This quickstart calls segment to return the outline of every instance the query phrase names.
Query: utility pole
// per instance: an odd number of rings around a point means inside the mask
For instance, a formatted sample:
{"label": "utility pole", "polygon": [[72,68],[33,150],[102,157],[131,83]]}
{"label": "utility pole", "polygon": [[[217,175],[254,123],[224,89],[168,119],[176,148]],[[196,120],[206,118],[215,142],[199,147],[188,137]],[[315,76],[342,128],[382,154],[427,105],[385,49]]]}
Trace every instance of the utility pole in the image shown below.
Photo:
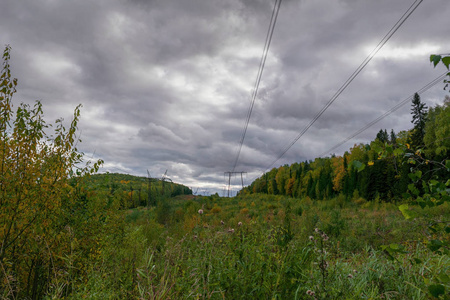
{"label": "utility pole", "polygon": [[228,175],[228,197],[230,197],[231,181],[231,176],[234,174],[241,174],[241,179],[242,187],[243,189],[243,174],[245,174],[248,172],[238,172],[230,171],[232,172],[228,171],[230,172],[224,172],[225,175]]}
{"label": "utility pole", "polygon": [[[194,193],[193,191],[193,195],[197,195],[199,188],[198,187],[195,191]],[[193,188],[192,187],[192,189],[193,189]]]}
{"label": "utility pole", "polygon": [[164,174],[161,179],[162,183],[162,189],[161,193],[164,198],[165,194],[165,184],[166,180],[170,181],[171,183],[172,181],[171,179],[167,177],[167,170],[168,172],[167,168]]}

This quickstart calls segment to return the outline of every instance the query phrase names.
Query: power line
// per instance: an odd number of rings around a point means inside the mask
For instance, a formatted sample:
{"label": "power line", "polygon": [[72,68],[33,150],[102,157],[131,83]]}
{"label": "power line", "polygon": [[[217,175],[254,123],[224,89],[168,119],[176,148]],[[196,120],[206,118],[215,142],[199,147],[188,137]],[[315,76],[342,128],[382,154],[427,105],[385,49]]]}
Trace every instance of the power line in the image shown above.
{"label": "power line", "polygon": [[[318,157],[322,157],[341,146],[350,140],[366,130],[381,120],[397,110],[401,107],[409,102],[414,98],[414,94],[403,100],[381,115],[345,139],[328,150],[319,155]],[[417,91],[417,94],[421,95],[440,82],[447,76],[447,71],[433,80]],[[252,182],[258,178],[257,176],[251,180]],[[443,140],[447,138],[441,139]]]}
{"label": "power line", "polygon": [[236,172],[232,171],[234,172],[224,172],[224,175],[228,175],[228,197],[230,197],[231,183],[231,176],[236,174],[240,174],[241,176],[242,188],[244,187],[243,176],[243,174],[245,174],[248,172]]}
{"label": "power line", "polygon": [[273,9],[269,27],[266,38],[265,44],[258,71],[254,87],[252,93],[250,105],[247,112],[245,124],[242,132],[235,161],[232,170],[234,172],[238,162],[243,144],[252,112],[256,98],[259,87],[265,64],[268,52],[272,38],[278,15],[278,14],[282,0],[276,0]]}
{"label": "power line", "polygon": [[388,32],[378,44],[353,73],[344,83],[327,103],[316,115],[308,124],[281,153],[266,169],[270,169],[278,160],[282,158],[287,151],[297,142],[331,105],[342,93],[380,50],[400,27],[409,17],[417,8],[424,0],[416,0]]}
{"label": "power line", "polygon": [[[345,139],[328,150],[319,155],[320,158],[330,153],[358,135],[377,123],[381,120],[412,100],[415,94],[413,94],[396,105],[377,118],[372,121]],[[445,77],[447,73],[444,73],[420,89],[417,93],[419,95],[425,92],[438,83],[440,83]]]}

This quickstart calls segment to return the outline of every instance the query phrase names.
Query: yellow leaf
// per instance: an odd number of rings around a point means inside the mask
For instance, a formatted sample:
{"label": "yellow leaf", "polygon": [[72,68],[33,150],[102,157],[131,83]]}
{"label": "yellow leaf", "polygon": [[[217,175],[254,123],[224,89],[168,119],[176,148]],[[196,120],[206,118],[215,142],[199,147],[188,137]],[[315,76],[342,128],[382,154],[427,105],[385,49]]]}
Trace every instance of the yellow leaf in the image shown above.
{"label": "yellow leaf", "polygon": [[374,162],[373,161],[369,161],[368,164],[368,166],[373,166],[374,164]]}

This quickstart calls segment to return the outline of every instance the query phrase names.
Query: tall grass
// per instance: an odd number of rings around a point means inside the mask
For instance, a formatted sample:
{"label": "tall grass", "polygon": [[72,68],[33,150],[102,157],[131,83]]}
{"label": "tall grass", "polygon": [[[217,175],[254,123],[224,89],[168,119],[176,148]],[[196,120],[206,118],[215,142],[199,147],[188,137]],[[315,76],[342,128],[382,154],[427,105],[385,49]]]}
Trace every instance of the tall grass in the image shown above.
{"label": "tall grass", "polygon": [[[167,200],[166,208],[138,209],[127,213],[127,223],[121,235],[109,236],[103,250],[101,262],[87,266],[86,278],[77,281],[69,298],[112,299],[350,299],[429,299],[427,283],[437,277],[449,273],[450,263],[449,257],[433,253],[420,243],[421,232],[411,230],[412,223],[404,220],[394,204],[376,203],[354,203],[337,199],[327,202],[315,202],[308,199],[297,201],[288,198],[259,196],[252,195],[245,198],[225,199],[206,197],[193,200]],[[397,254],[393,260],[381,250],[380,245],[398,243],[406,250]],[[449,210],[446,205],[440,212],[432,211],[437,214],[448,214]],[[164,218],[158,217],[164,209],[168,212]],[[201,208],[205,211],[201,215],[197,212]]]}

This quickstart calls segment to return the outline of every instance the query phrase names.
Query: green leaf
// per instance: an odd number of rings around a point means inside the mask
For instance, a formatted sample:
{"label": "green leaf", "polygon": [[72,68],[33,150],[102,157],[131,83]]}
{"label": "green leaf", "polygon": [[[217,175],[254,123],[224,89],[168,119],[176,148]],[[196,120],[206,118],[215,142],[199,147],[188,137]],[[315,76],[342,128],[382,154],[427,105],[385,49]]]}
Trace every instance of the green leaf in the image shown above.
{"label": "green leaf", "polygon": [[447,68],[448,70],[450,67],[449,68],[450,64],[450,56],[449,56],[442,58],[443,65],[444,64]]}
{"label": "green leaf", "polygon": [[417,196],[418,194],[419,196],[419,191],[415,186],[414,184],[410,184],[409,183],[408,188],[411,192],[412,193]]}
{"label": "green leaf", "polygon": [[415,172],[415,174],[417,178],[421,178],[422,176],[422,171],[419,170]]}
{"label": "green leaf", "polygon": [[359,171],[357,172],[362,172],[360,171],[364,170],[365,166],[365,164],[364,164],[359,161],[353,161],[353,163],[352,163],[354,167]]}
{"label": "green leaf", "polygon": [[388,246],[393,250],[399,250],[400,248],[400,246],[398,244],[392,243]]}
{"label": "green leaf", "polygon": [[430,285],[429,284],[428,289],[431,295],[437,298],[441,295],[445,295],[445,287],[443,285],[439,284],[434,284],[436,285]]}
{"label": "green leaf", "polygon": [[436,180],[433,179],[429,181],[429,184],[434,186],[438,185],[439,182]]}
{"label": "green leaf", "polygon": [[409,210],[409,208],[408,204],[403,204],[398,207],[399,209],[402,213],[405,219],[408,219],[413,218],[417,215],[414,212]]}
{"label": "green leaf", "polygon": [[441,59],[441,56],[439,55],[431,55],[430,58],[430,63],[431,61],[434,65],[435,68],[436,66],[440,61]]}

